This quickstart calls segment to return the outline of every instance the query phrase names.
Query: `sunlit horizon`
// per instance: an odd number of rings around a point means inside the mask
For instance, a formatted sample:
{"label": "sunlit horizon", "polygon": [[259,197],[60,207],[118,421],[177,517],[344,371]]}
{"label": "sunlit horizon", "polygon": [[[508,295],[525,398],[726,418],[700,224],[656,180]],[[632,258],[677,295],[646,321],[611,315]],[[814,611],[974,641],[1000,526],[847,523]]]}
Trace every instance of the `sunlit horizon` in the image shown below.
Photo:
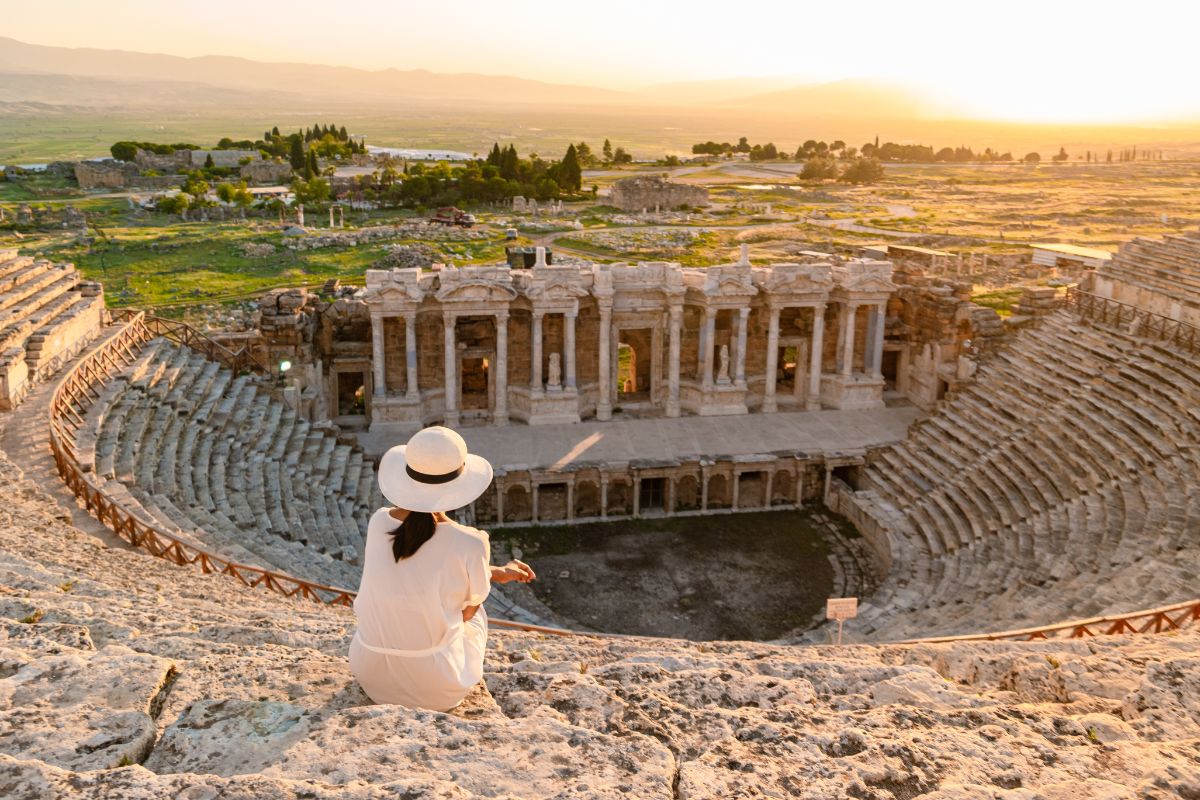
{"label": "sunlit horizon", "polygon": [[1097,3],[1011,3],[984,21],[962,13],[962,4],[927,0],[904,6],[866,1],[847,14],[769,1],[733,15],[728,5],[707,2],[646,4],[620,0],[587,9],[541,0],[517,0],[503,5],[465,0],[448,15],[444,6],[367,0],[353,4],[353,12],[333,11],[326,4],[259,5],[213,0],[199,10],[178,1],[128,0],[117,10],[81,0],[61,0],[9,9],[3,34],[30,44],[124,50],[192,57],[207,55],[349,67],[501,75],[635,92],[662,83],[789,77],[798,85],[848,80],[879,81],[917,91],[928,114],[985,121],[1103,124],[1200,119],[1200,89],[1191,78],[1192,33],[1200,27],[1200,6],[1166,2],[1140,3],[1132,19]]}

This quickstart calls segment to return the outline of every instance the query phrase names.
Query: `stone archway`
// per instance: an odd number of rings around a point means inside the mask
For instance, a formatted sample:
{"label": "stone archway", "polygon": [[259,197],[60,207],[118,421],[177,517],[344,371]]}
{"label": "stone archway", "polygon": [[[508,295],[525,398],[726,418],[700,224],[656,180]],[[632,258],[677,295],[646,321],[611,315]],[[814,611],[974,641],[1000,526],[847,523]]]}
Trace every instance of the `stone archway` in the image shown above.
{"label": "stone archway", "polygon": [[701,494],[699,481],[695,475],[684,475],[676,481],[675,494],[675,510],[680,511],[699,510],[701,506]]}
{"label": "stone archway", "polygon": [[528,521],[532,518],[531,497],[525,486],[517,484],[509,487],[505,495],[504,512],[506,522],[513,522]]}
{"label": "stone archway", "polygon": [[729,508],[731,505],[731,497],[729,480],[724,474],[716,474],[709,477],[708,488],[707,507],[710,509]]}
{"label": "stone archway", "polygon": [[596,517],[600,515],[599,491],[597,484],[591,481],[581,481],[576,484],[574,501],[575,509],[575,516],[585,518]]}
{"label": "stone archway", "polygon": [[632,485],[626,481],[614,481],[609,484],[607,492],[607,514],[620,516],[632,514]]}
{"label": "stone archway", "polygon": [[775,472],[772,484],[772,492],[771,505],[786,505],[796,503],[793,477],[791,473],[783,470]]}

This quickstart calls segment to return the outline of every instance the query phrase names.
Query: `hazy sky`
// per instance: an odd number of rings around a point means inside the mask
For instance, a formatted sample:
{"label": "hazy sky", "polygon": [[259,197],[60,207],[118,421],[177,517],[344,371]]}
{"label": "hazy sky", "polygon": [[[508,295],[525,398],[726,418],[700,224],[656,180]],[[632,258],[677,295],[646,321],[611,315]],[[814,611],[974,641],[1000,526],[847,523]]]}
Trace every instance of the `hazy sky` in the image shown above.
{"label": "hazy sky", "polygon": [[217,53],[271,61],[298,61],[374,68],[427,69],[440,72],[481,72],[621,88],[678,80],[784,75],[812,81],[857,77],[889,79],[927,89],[972,116],[1039,121],[1100,121],[1156,118],[1200,113],[1196,36],[1200,28],[1200,2],[1145,0],[1138,2],[1013,1],[1003,3],[857,0],[851,3],[761,0],[751,3],[645,0],[426,0],[355,0],[313,3],[195,0],[0,0],[1,34],[38,44],[135,50],[191,56]]}

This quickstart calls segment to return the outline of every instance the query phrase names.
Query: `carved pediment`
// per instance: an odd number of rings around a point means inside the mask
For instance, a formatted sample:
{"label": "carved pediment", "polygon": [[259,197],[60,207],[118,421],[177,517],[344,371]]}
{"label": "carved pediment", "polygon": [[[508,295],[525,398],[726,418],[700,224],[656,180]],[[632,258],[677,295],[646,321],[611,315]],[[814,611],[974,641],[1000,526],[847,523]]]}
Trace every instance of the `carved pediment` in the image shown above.
{"label": "carved pediment", "polygon": [[546,300],[570,300],[587,296],[589,292],[579,285],[559,280],[533,283],[525,292],[528,297]]}
{"label": "carved pediment", "polygon": [[368,302],[380,302],[410,300],[419,302],[424,298],[424,293],[418,286],[411,284],[391,284],[368,289],[364,295],[364,299]]}
{"label": "carved pediment", "polygon": [[469,302],[491,302],[508,303],[517,296],[517,292],[509,285],[483,281],[468,281],[444,287],[435,294],[436,298],[443,303]]}
{"label": "carved pediment", "polygon": [[833,288],[833,282],[830,265],[822,264],[810,265],[782,265],[771,270],[763,284],[764,291],[770,294],[801,294],[824,293]]}

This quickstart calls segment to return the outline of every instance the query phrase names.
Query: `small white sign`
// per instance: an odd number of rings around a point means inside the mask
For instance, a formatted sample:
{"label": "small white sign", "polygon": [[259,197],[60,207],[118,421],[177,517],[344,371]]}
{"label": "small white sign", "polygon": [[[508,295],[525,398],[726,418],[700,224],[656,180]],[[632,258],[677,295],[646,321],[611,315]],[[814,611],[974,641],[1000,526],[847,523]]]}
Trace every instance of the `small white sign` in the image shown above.
{"label": "small white sign", "polygon": [[857,615],[857,608],[858,602],[857,598],[852,597],[850,598],[831,598],[827,599],[827,619],[841,621],[847,619],[854,619]]}

